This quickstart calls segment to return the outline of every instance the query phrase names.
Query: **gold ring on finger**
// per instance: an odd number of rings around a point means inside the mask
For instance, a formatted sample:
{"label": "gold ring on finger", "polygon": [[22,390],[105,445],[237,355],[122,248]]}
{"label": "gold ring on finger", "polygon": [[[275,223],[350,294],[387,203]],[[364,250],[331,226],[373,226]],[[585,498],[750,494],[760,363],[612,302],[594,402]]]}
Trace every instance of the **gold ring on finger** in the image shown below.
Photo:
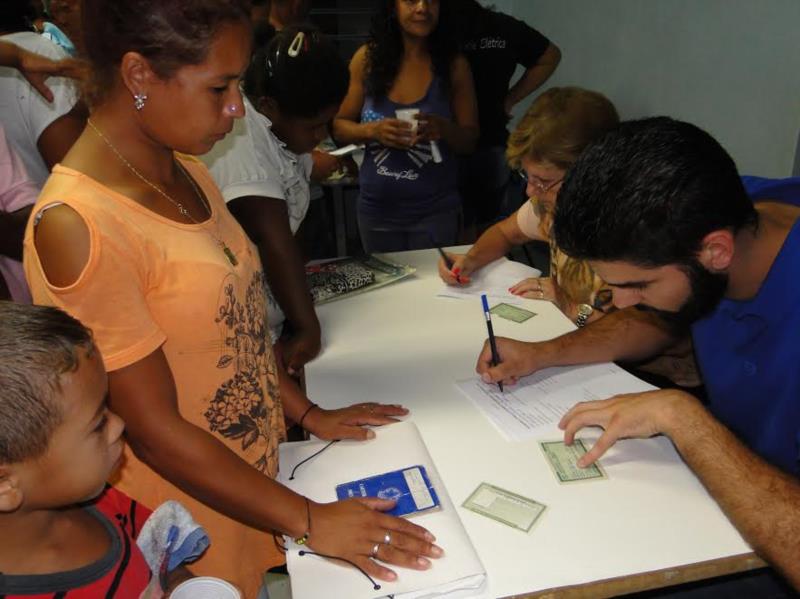
{"label": "gold ring on finger", "polygon": [[387,531],[384,536],[384,538],[383,543],[386,545],[390,545],[391,543],[391,535],[389,531]]}
{"label": "gold ring on finger", "polygon": [[380,545],[380,543],[376,543],[372,548],[370,555],[372,558],[376,558]]}

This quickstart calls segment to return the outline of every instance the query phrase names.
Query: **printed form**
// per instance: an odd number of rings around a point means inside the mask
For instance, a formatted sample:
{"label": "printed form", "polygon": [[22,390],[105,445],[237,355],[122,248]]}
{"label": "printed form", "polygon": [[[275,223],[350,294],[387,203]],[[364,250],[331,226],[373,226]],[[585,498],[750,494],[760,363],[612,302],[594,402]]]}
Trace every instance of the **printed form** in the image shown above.
{"label": "printed form", "polygon": [[457,388],[473,402],[502,434],[510,441],[517,441],[560,433],[557,425],[563,415],[578,402],[605,399],[621,393],[632,393],[653,390],[653,386],[635,377],[613,363],[555,368],[546,369],[523,378],[515,385],[505,385],[505,392],[501,392],[496,384],[487,384],[477,377],[456,382]]}

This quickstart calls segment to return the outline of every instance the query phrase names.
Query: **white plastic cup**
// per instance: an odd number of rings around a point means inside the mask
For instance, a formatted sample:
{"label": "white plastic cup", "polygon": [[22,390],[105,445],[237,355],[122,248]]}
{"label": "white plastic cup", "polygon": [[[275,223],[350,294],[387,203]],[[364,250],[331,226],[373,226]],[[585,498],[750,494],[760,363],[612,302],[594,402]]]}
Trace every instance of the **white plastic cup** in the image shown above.
{"label": "white plastic cup", "polygon": [[[418,121],[415,117],[420,113],[420,108],[408,108],[406,109],[396,109],[396,118],[402,121],[410,123],[412,127],[412,132],[416,133],[418,126]],[[432,156],[435,163],[442,163],[442,157],[441,152],[436,141],[431,141],[430,143]]]}
{"label": "white plastic cup", "polygon": [[412,128],[412,132],[417,132],[418,122],[415,117],[420,113],[420,108],[408,108],[406,109],[396,109],[396,118],[402,121],[410,123]]}
{"label": "white plastic cup", "polygon": [[240,592],[231,584],[221,579],[213,577],[197,577],[185,581],[176,587],[170,596],[170,599],[242,599]]}

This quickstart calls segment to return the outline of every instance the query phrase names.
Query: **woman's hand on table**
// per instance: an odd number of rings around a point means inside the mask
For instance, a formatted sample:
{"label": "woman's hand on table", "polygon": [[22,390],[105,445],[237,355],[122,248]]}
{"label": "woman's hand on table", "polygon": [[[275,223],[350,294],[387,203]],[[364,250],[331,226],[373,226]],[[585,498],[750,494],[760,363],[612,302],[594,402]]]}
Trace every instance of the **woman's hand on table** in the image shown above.
{"label": "woman's hand on table", "polygon": [[344,408],[332,410],[326,410],[316,406],[307,415],[303,423],[305,429],[319,438],[325,440],[337,440],[342,439],[365,440],[374,438],[375,433],[366,426],[380,426],[394,423],[399,421],[397,417],[408,415],[408,410],[400,405],[391,405],[376,403],[361,403]]}
{"label": "woman's hand on table", "polygon": [[413,146],[414,142],[414,135],[411,123],[393,118],[385,118],[385,119],[372,123],[374,128],[372,136],[373,139],[383,145],[392,148],[405,150]]}
{"label": "woman's hand on table", "polygon": [[531,299],[550,301],[554,303],[568,318],[574,322],[578,315],[578,305],[571,301],[552,277],[542,277],[538,278],[528,278],[521,281],[509,289],[512,294]]}
{"label": "woman's hand on table", "polygon": [[395,581],[398,575],[392,570],[380,564],[381,562],[417,570],[426,570],[432,566],[430,559],[443,556],[443,550],[434,544],[435,538],[429,531],[404,519],[381,513],[394,507],[395,501],[373,498],[359,498],[324,504],[310,503],[311,524],[308,545],[315,552],[342,558],[355,563],[371,576],[384,581]]}
{"label": "woman's hand on table", "polygon": [[558,302],[558,291],[552,278],[548,277],[540,277],[536,278],[527,278],[509,288],[509,293],[530,299],[545,300],[547,301]]}
{"label": "woman's hand on table", "polygon": [[448,285],[456,286],[470,284],[470,274],[476,270],[471,259],[467,255],[446,253],[453,264],[452,269],[448,269],[444,259],[440,258],[438,262],[438,270],[440,278]]}

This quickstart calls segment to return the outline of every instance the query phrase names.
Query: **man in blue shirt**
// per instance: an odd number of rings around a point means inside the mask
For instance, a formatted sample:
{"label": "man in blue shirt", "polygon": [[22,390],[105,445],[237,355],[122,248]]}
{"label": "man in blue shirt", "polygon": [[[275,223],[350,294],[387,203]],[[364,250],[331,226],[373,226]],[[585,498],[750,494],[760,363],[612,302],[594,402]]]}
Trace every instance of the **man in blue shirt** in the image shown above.
{"label": "man in blue shirt", "polygon": [[605,432],[578,464],[590,465],[619,439],[666,434],[753,549],[779,569],[793,586],[800,588],[800,366],[800,219],[800,207],[765,200],[754,205],[747,195],[731,158],[710,135],[690,124],[662,117],[628,122],[586,149],[564,180],[555,213],[554,232],[558,245],[570,256],[587,260],[612,289],[618,311],[571,333],[542,344],[497,339],[502,364],[492,368],[490,350],[485,346],[476,368],[487,382],[513,383],[516,378],[546,367],[615,360],[638,361],[663,352],[690,333],[709,399],[707,406],[688,393],[676,389],[625,395],[576,405],[559,423],[569,444],[577,431],[587,426],[601,426]]}

